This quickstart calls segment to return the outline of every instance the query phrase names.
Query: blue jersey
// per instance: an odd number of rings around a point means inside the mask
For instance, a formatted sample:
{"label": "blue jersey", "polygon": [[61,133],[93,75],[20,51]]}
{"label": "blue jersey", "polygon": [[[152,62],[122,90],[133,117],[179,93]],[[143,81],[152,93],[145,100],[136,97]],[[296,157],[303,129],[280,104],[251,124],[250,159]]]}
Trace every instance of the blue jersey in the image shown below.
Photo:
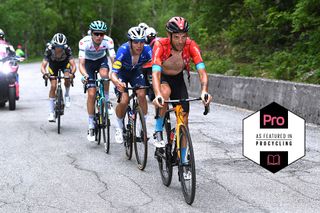
{"label": "blue jersey", "polygon": [[120,72],[128,72],[136,70],[141,68],[143,64],[151,60],[152,58],[152,50],[150,46],[148,45],[144,45],[144,47],[142,53],[141,53],[137,64],[133,65],[132,62],[132,56],[130,52],[130,47],[129,42],[125,42],[127,43],[122,44],[118,50],[112,67],[112,71],[118,74]]}

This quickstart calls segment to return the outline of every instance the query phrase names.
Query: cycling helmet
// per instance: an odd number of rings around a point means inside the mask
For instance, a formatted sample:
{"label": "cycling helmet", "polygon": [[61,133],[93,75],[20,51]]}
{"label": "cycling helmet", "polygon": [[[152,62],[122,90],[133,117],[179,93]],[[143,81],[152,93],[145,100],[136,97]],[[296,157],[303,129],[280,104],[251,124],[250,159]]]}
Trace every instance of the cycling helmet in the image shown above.
{"label": "cycling helmet", "polygon": [[67,39],[65,35],[61,33],[58,33],[54,35],[52,39],[52,44],[55,46],[63,46],[67,44]]}
{"label": "cycling helmet", "polygon": [[100,31],[105,33],[107,30],[107,26],[105,22],[99,20],[95,20],[97,21],[93,21],[89,26],[89,28],[92,32],[96,31]]}
{"label": "cycling helmet", "polygon": [[155,37],[157,36],[157,33],[154,28],[150,27],[148,28],[147,28],[145,32],[146,36],[150,36]]}
{"label": "cycling helmet", "polygon": [[142,28],[138,27],[133,27],[128,30],[128,36],[127,34],[128,39],[138,41],[145,41],[145,32]]}
{"label": "cycling helmet", "polygon": [[4,38],[5,36],[5,34],[3,30],[1,28],[0,31],[0,38]]}
{"label": "cycling helmet", "polygon": [[145,23],[141,23],[137,26],[140,28],[144,30],[144,31],[148,28],[150,27]]}
{"label": "cycling helmet", "polygon": [[182,17],[180,17],[176,16],[178,17],[173,17],[167,22],[166,26],[166,30],[170,33],[175,33],[188,32],[189,28],[189,24],[188,24],[187,20]]}

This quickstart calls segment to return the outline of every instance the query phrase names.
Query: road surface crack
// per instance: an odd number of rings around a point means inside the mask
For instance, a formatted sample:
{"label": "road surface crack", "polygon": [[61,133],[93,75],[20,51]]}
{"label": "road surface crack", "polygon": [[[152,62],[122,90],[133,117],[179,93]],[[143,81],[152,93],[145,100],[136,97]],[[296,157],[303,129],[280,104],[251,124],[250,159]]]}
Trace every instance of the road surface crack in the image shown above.
{"label": "road surface crack", "polygon": [[67,154],[67,157],[73,160],[72,161],[70,164],[71,165],[78,170],[82,171],[87,172],[94,175],[98,181],[98,182],[102,184],[104,188],[105,189],[97,193],[98,196],[103,200],[109,202],[103,195],[108,189],[108,187],[107,183],[102,180],[100,176],[96,171],[84,168],[81,168],[80,165],[76,164],[77,159],[71,155],[69,154]]}

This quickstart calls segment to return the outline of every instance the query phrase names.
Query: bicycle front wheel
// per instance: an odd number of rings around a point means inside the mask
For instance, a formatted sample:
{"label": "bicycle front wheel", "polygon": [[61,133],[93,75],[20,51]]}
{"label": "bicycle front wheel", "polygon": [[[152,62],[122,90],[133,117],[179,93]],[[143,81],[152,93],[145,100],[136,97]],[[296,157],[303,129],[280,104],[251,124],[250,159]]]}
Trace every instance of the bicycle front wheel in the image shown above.
{"label": "bicycle front wheel", "polygon": [[170,139],[171,130],[171,126],[169,114],[166,116],[164,120],[165,128],[165,134],[163,134],[165,142],[166,140],[167,142],[165,149],[157,149],[156,152],[158,163],[160,173],[162,181],[165,186],[170,186],[172,178],[172,162],[171,151],[172,147]]}
{"label": "bicycle front wheel", "polygon": [[191,138],[188,130],[185,126],[181,125],[179,133],[180,137],[180,151],[179,172],[179,176],[181,183],[183,194],[186,202],[190,205],[193,203],[195,197],[196,185],[196,179],[195,162],[193,148]]}
{"label": "bicycle front wheel", "polygon": [[62,91],[61,89],[57,89],[57,93],[56,102],[55,110],[57,121],[58,128],[57,131],[58,129],[58,134],[60,134],[61,124],[61,114],[63,113],[61,113],[63,109],[62,102]]}
{"label": "bicycle front wheel", "polygon": [[106,153],[109,153],[110,145],[110,121],[108,112],[107,108],[107,104],[103,104],[103,106],[101,110],[102,112],[102,130],[101,130],[103,134],[103,138],[105,150]]}
{"label": "bicycle front wheel", "polygon": [[125,116],[123,120],[123,135],[125,151],[126,156],[128,160],[131,160],[132,156],[133,147],[132,142],[133,139],[132,134],[132,128],[133,122],[129,115],[129,111],[127,111]]}
{"label": "bicycle front wheel", "polygon": [[147,132],[144,115],[139,105],[135,109],[135,115],[133,133],[133,139],[135,150],[136,158],[138,165],[138,167],[141,171],[145,168],[147,161],[148,146],[147,141],[148,141],[147,136]]}

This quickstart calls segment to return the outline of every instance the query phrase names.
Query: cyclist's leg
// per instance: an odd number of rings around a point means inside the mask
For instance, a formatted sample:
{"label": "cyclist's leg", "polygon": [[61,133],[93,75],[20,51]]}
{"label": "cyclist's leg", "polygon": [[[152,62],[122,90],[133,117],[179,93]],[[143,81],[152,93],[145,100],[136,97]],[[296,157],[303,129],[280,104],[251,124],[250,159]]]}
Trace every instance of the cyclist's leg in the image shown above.
{"label": "cyclist's leg", "polygon": [[[65,63],[62,69],[64,73],[65,78],[66,77],[70,77],[70,71],[71,73],[70,65],[71,67],[70,63],[66,63],[66,65]],[[66,89],[65,96],[69,96],[70,83],[70,79],[65,79],[64,84]]]}
{"label": "cyclist's leg", "polygon": [[[163,137],[163,129],[164,115],[167,108],[167,104],[164,104],[164,107],[160,109],[159,117],[157,119],[156,117],[155,131],[156,137],[156,141],[154,141],[154,145],[157,147],[163,147],[165,143],[164,144]],[[161,81],[160,90],[162,95],[165,100],[168,100],[170,96],[171,92],[170,83],[169,85],[170,79],[170,77],[166,75],[162,74],[161,77]]]}
{"label": "cyclist's leg", "polygon": [[[103,78],[109,78],[109,70],[108,61],[107,57],[103,57],[105,58],[99,59],[100,63],[100,66],[99,73],[102,79]],[[106,100],[109,100],[109,82],[104,82],[104,92]]]}
{"label": "cyclist's leg", "polygon": [[[49,111],[54,112],[54,102],[56,94],[55,94],[57,86],[57,80],[55,79],[51,79],[50,77],[50,86],[51,84],[49,93],[50,105],[50,109],[52,106],[52,110]],[[49,63],[48,71],[49,71],[50,76],[54,76],[56,77],[58,75],[58,71],[59,69],[55,64]]]}
{"label": "cyclist's leg", "polygon": [[[189,97],[188,94],[187,89],[183,76],[183,71],[176,76],[175,77],[175,84],[176,86],[172,88],[172,92],[170,98],[173,99],[186,99]],[[181,141],[181,154],[182,162],[185,163],[187,162],[186,156],[187,152],[187,144],[186,139],[184,136]],[[189,106],[189,102],[184,102],[186,103],[182,103],[184,123],[187,129],[188,129],[188,124]]]}
{"label": "cyclist's leg", "polygon": [[[132,87],[139,86],[145,86],[146,84],[144,77],[144,76],[140,70],[135,70],[135,71],[131,76],[130,81],[130,85],[131,83]],[[141,89],[136,91],[137,92],[137,96],[139,103],[139,104],[142,109],[144,116],[145,114],[145,120],[147,115],[148,110],[147,106],[146,93],[145,89]]]}
{"label": "cyclist's leg", "polygon": [[95,76],[94,74],[95,70],[99,68],[99,64],[98,64],[94,61],[85,59],[85,67],[87,72],[89,76],[89,78],[87,86],[87,94],[88,92],[87,101],[88,123],[88,130],[89,128],[88,135],[88,140],[93,141],[94,139],[94,131],[93,131],[95,127],[94,118],[94,113],[95,97],[96,93]]}
{"label": "cyclist's leg", "polygon": [[[118,101],[117,101],[118,103],[116,107],[116,111],[117,125],[115,137],[116,143],[123,143],[123,134],[122,136],[123,130],[123,122],[129,101],[129,97],[127,92],[121,93],[117,89],[115,86],[115,93],[117,97]],[[120,72],[118,74],[119,81],[127,83],[128,82],[125,76],[122,76]]]}

